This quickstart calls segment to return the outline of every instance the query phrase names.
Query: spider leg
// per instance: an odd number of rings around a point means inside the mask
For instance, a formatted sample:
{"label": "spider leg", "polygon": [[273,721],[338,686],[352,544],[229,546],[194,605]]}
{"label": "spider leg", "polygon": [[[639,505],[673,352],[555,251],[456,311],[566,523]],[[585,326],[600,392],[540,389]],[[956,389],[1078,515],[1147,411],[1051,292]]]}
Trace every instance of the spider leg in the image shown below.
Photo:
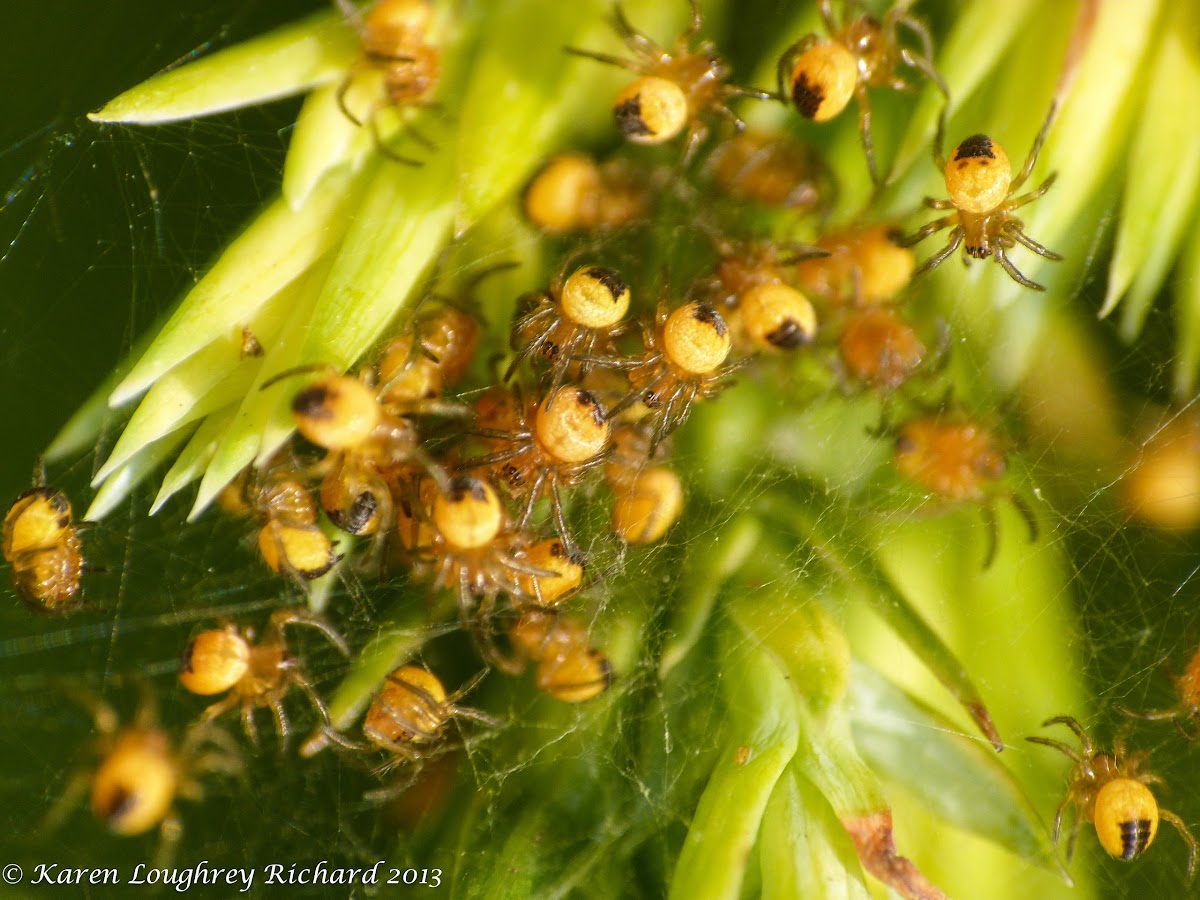
{"label": "spider leg", "polygon": [[517,522],[517,528],[522,529],[526,528],[531,517],[535,505],[542,493],[549,474],[544,468],[538,474],[528,491],[528,495]]}
{"label": "spider leg", "polygon": [[[620,370],[627,370],[639,367],[644,363],[642,359],[627,359],[609,356],[593,356],[589,354],[575,356],[573,361],[603,368],[608,368]],[[614,413],[610,412],[610,416]]]}
{"label": "spider leg", "polygon": [[680,43],[685,46],[694,37],[699,33],[702,23],[702,16],[699,0],[689,0],[690,12],[690,20],[687,28],[680,37]]}
{"label": "spider leg", "polygon": [[1029,203],[1039,198],[1045,194],[1055,182],[1057,178],[1057,171],[1048,176],[1039,187],[1025,194],[1008,200],[1004,205],[1005,209],[1009,211],[1013,210]]}
{"label": "spider leg", "polygon": [[[421,758],[414,754],[413,750],[403,743],[390,739],[371,726],[366,726],[363,730],[365,734],[373,744],[409,761],[416,763]],[[385,768],[390,768],[395,765],[397,761],[393,761]],[[389,717],[391,712],[389,706]]]}
{"label": "spider leg", "polygon": [[392,150],[380,131],[378,115],[373,114],[370,118],[371,128],[377,151],[385,157],[395,162],[416,167],[420,167],[424,165],[422,161],[399,155]]}
{"label": "spider leg", "polygon": [[613,55],[567,46],[562,49],[569,54],[620,67],[641,74],[642,66],[637,62]]}
{"label": "spider leg", "polygon": [[1116,708],[1123,714],[1129,717],[1145,721],[1163,721],[1176,719],[1181,715],[1182,711],[1178,708],[1140,712],[1131,709],[1119,704]]}
{"label": "spider leg", "polygon": [[275,718],[279,740],[279,751],[281,755],[285,752],[288,738],[290,734],[290,726],[280,698],[274,698],[268,704]]}
{"label": "spider leg", "polygon": [[650,382],[639,389],[633,389],[621,400],[607,412],[607,417],[610,421],[639,401],[648,393],[652,392],[667,376],[668,370],[664,368],[660,373],[653,378]]}
{"label": "spider leg", "polygon": [[431,152],[436,152],[439,146],[426,136],[409,122],[405,122],[403,126],[404,133],[409,136],[412,140]]}
{"label": "spider leg", "polygon": [[[417,723],[401,709],[385,702],[381,702],[381,706],[391,720],[402,730],[416,740],[431,742],[437,739],[441,729],[430,730]],[[441,719],[442,705],[425,691],[415,686],[406,685],[421,703],[423,711],[435,719]],[[393,743],[389,740],[386,746],[393,750]],[[406,755],[412,757],[412,748],[408,748]]]}
{"label": "spider leg", "polygon": [[[710,107],[716,113],[724,118],[732,124],[736,132],[742,132],[745,128],[745,122],[722,100],[715,100]],[[735,89],[744,92],[740,95],[747,96],[758,96],[759,92],[752,92],[747,89]],[[758,99],[769,99],[771,95],[758,97]]]}
{"label": "spider leg", "polygon": [[[1073,794],[1069,791],[1057,807],[1054,821],[1053,834],[1053,841],[1057,845],[1060,839],[1062,819],[1067,808],[1073,801]],[[1070,851],[1068,851],[1067,858],[1070,859]],[[1072,832],[1075,832],[1073,827]]]}
{"label": "spider leg", "polygon": [[325,747],[331,741],[335,744],[345,749],[357,752],[369,752],[376,749],[375,745],[367,742],[356,741],[339,732],[331,725],[323,725],[301,746],[300,755],[305,758],[310,758]]}
{"label": "spider leg", "polygon": [[202,722],[209,722],[217,718],[222,715],[227,711],[237,705],[239,699],[236,694],[230,693],[223,698],[207,707],[201,714],[199,720]]}
{"label": "spider leg", "polygon": [[500,554],[499,559],[506,567],[518,573],[530,576],[534,579],[535,592],[539,593],[537,579],[542,578],[560,578],[560,573],[536,567],[519,558],[505,554]]}
{"label": "spider leg", "polygon": [[339,86],[335,95],[335,99],[339,108],[345,117],[357,127],[361,127],[365,124],[361,119],[351,112],[346,103],[346,96],[353,82],[355,72],[353,67],[347,74]]}
{"label": "spider leg", "polygon": [[[697,118],[688,129],[682,161],[685,168],[694,157],[696,152],[709,135],[709,127]],[[735,115],[734,120],[740,126],[736,130],[741,131],[745,125]]]}
{"label": "spider leg", "polygon": [[1008,257],[1004,250],[1003,246],[997,244],[994,253],[996,260],[1009,275],[1014,280],[1023,286],[1036,291],[1045,292],[1045,286],[1031,280],[1022,274],[1015,266]]}
{"label": "spider leg", "polygon": [[197,756],[189,766],[189,771],[192,778],[207,774],[213,774],[225,776],[239,781],[244,784],[246,780],[246,771],[239,758],[233,751],[219,751],[213,750]]}
{"label": "spider leg", "polygon": [[1198,727],[1194,710],[1189,710],[1186,715],[1175,718],[1174,723],[1176,729],[1184,739],[1194,743],[1200,736],[1200,727]]}
{"label": "spider leg", "polygon": [[[723,92],[726,96],[737,97],[749,97],[761,100],[768,100],[775,99],[775,95],[769,91],[735,85],[724,85]],[[743,121],[729,110],[723,109],[724,105],[713,105],[716,110],[733,119],[741,131],[745,126]]]}
{"label": "spider leg", "polygon": [[[899,26],[903,26],[916,36],[921,45],[921,54],[919,58],[931,66],[934,55],[933,42],[929,31],[921,21],[911,16],[905,11],[898,7],[890,11],[885,21],[890,20],[890,28],[893,34]],[[908,65],[915,65],[910,61]]]}
{"label": "spider leg", "polygon": [[[576,325],[572,336],[560,347],[559,355],[551,369],[552,379],[549,387],[546,392],[546,396],[551,396],[557,393],[566,380],[568,371],[572,363],[577,361],[574,355],[589,333],[590,329]],[[580,377],[585,373],[581,372]]]}
{"label": "spider leg", "polygon": [[613,22],[614,27],[618,34],[632,52],[645,58],[652,58],[666,55],[663,48],[642,32],[636,29],[630,22],[619,2],[618,3],[614,5]]}
{"label": "spider leg", "polygon": [[1058,101],[1052,102],[1045,119],[1035,139],[1030,151],[1020,172],[1011,184],[1010,190],[1014,192],[1028,179],[1032,172],[1056,115],[1058,107]]}
{"label": "spider leg", "polygon": [[440,491],[444,494],[449,492],[450,484],[449,479],[443,467],[421,446],[414,444],[407,452],[410,457],[433,479]]}
{"label": "spider leg", "polygon": [[345,656],[351,656],[350,649],[344,638],[327,623],[314,614],[304,610],[294,609],[278,610],[271,616],[269,628],[273,630],[282,638],[283,629],[289,625],[298,625],[316,629]]}
{"label": "spider leg", "polygon": [[1025,234],[1019,222],[1005,227],[1008,234],[1023,246],[1041,256],[1054,261],[1063,260],[1062,256],[1050,250]]}
{"label": "spider leg", "polygon": [[550,476],[550,493],[552,513],[564,547],[568,554],[575,556],[580,553],[579,549],[574,540],[567,525],[564,512],[558,484],[557,471]]}
{"label": "spider leg", "polygon": [[1040,532],[1039,526],[1033,511],[1023,497],[1018,494],[1014,493],[1010,495],[1009,499],[1013,506],[1021,516],[1027,526],[1030,543],[1037,542]]}
{"label": "spider leg", "polygon": [[48,836],[58,830],[89,793],[94,773],[91,769],[84,767],[73,772],[63,791],[44,814],[32,831],[32,836],[36,839]]}
{"label": "spider leg", "polygon": [[311,704],[318,713],[322,721],[323,726],[332,728],[330,716],[326,704],[304,677],[294,670],[290,673],[289,681],[303,692]]}
{"label": "spider leg", "polygon": [[778,91],[777,98],[782,102],[789,105],[793,102],[789,85],[793,68],[797,59],[819,42],[818,35],[810,33],[796,42],[788,48],[780,58],[776,66],[777,86]]}
{"label": "spider leg", "polygon": [[483,712],[472,708],[454,705],[451,707],[453,716],[457,720],[463,718],[472,720],[493,729],[502,729],[506,723]]}
{"label": "spider leg", "polygon": [[838,32],[837,25],[834,17],[830,0],[820,0],[818,7],[824,26],[831,37]]}
{"label": "spider leg", "polygon": [[982,507],[982,513],[987,533],[987,541],[983,567],[984,571],[990,569],[995,560],[998,548],[998,526],[994,509],[989,502]]}
{"label": "spider leg", "polygon": [[854,89],[859,108],[859,129],[866,157],[869,174],[874,185],[880,186],[881,182],[875,157],[871,133],[871,113],[868,94],[865,85],[861,83]]}
{"label": "spider leg", "polygon": [[159,841],[152,862],[152,867],[160,869],[168,868],[174,860],[183,831],[182,822],[176,809],[172,808],[162,822],[159,829]]}
{"label": "spider leg", "polygon": [[256,749],[260,746],[260,742],[257,727],[254,720],[253,713],[254,708],[252,704],[243,702],[241,708],[241,717],[243,728],[252,744]]}
{"label": "spider leg", "polygon": [[1187,869],[1189,883],[1194,879],[1197,867],[1197,861],[1200,850],[1196,839],[1184,821],[1176,814],[1168,810],[1159,808],[1159,817],[1173,826],[1188,846],[1189,853]]}
{"label": "spider leg", "polygon": [[[1089,760],[1096,755],[1095,747],[1087,733],[1080,723],[1073,717],[1064,715],[1050,718],[1043,722],[1043,727],[1059,724],[1065,725],[1073,731],[1079,740],[1083,756]],[[1089,777],[1095,777],[1089,764],[1086,771]]]}
{"label": "spider leg", "polygon": [[523,667],[520,660],[506,658],[500,651],[488,627],[495,605],[496,595],[494,591],[489,591],[484,594],[473,615],[468,629],[477,651],[487,663],[510,675],[519,674]]}
{"label": "spider leg", "polygon": [[[1073,817],[1071,830],[1067,841],[1066,852],[1066,859],[1068,862],[1072,859],[1076,843],[1082,824],[1082,818],[1079,813],[1077,805]],[[1056,835],[1057,833],[1057,819],[1056,817]],[[1068,797],[1072,796],[1068,793]]]}
{"label": "spider leg", "polygon": [[913,277],[913,279],[935,268],[952,255],[961,245],[964,238],[964,233],[962,227],[956,227],[950,234],[946,246],[917,269]]}
{"label": "spider leg", "polygon": [[[375,805],[382,804],[397,798],[409,790],[416,781],[420,771],[419,766],[409,773],[405,778],[385,787],[381,787],[367,792],[363,795],[363,799],[367,805]],[[412,758],[412,762],[418,762],[418,758]]]}
{"label": "spider leg", "polygon": [[334,3],[345,19],[357,30],[361,32],[363,25],[362,15],[356,6],[349,0],[334,0]]}
{"label": "spider leg", "polygon": [[1025,738],[1029,742],[1050,747],[1059,751],[1077,763],[1083,763],[1081,755],[1074,749],[1065,743],[1054,739],[1037,736],[1029,736]]}
{"label": "spider leg", "polygon": [[[543,329],[520,347],[504,373],[503,379],[506,383],[512,378],[521,362],[540,350],[553,332],[557,324],[556,319],[551,319]],[[546,315],[554,313],[551,308],[533,313],[514,324],[513,333],[514,338],[518,335],[519,331]]]}
{"label": "spider leg", "polygon": [[[897,242],[899,246],[906,247],[914,246],[933,234],[946,228],[950,227],[958,222],[958,214],[957,212],[934,220],[926,224],[913,234],[909,236],[901,236]],[[940,201],[930,198],[926,198],[925,205],[934,209],[941,209],[954,208],[951,206],[942,205],[950,201]]]}
{"label": "spider leg", "polygon": [[[465,469],[488,467],[501,462],[506,462],[528,452],[529,446],[522,444],[515,447],[466,460],[460,465]],[[493,437],[499,440],[499,436],[483,435]]]}
{"label": "spider leg", "polygon": [[944,149],[948,102],[942,106],[938,114],[932,146],[932,158],[939,172],[944,171],[946,164]]}

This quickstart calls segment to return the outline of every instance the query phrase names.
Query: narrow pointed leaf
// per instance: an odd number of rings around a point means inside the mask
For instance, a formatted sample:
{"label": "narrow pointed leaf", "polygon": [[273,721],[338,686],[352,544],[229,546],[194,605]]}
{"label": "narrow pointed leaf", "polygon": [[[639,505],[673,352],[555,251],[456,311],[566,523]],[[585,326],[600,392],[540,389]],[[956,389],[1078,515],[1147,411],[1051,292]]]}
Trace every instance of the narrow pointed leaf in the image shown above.
{"label": "narrow pointed leaf", "polygon": [[871,552],[869,542],[854,536],[860,530],[838,509],[825,506],[810,509],[797,503],[771,501],[769,512],[779,516],[841,582],[854,589],[854,595],[869,606],[901,638],[967,711],[998,751],[1003,745],[980,694],[963,664],[906,598],[894,586],[879,566]]}
{"label": "narrow pointed leaf", "polygon": [[142,448],[119,469],[113,472],[97,492],[85,515],[86,520],[99,521],[116,507],[141,483],[170,459],[189,436],[194,428],[186,425],[176,431]]}
{"label": "narrow pointed leaf", "polygon": [[293,389],[289,382],[277,383],[264,390],[261,386],[276,375],[297,365],[306,334],[309,317],[329,270],[329,261],[325,258],[312,267],[297,284],[289,308],[290,314],[276,339],[267,346],[261,364],[230,425],[221,436],[203,476],[189,519],[195,519],[233,478],[255,459],[260,450],[263,430],[273,418],[290,425],[290,412],[283,400]]}
{"label": "narrow pointed leaf", "polygon": [[352,28],[335,12],[323,11],[292,24],[165,71],[118,96],[89,117],[95,121],[148,124],[194,118],[279,99],[344,76],[358,54],[358,38]]}
{"label": "narrow pointed leaf", "polygon": [[357,167],[366,153],[371,149],[372,133],[370,128],[357,125],[349,119],[336,101],[338,85],[327,85],[313,91],[303,105],[292,133],[283,172],[282,193],[291,209],[299,211],[326,174],[341,166]]}
{"label": "narrow pointed leaf", "polygon": [[978,742],[960,733],[954,724],[928,706],[910,696],[868,666],[855,663],[849,693],[852,727],[857,746],[874,770],[920,795],[931,811],[948,821],[1005,847],[1022,858],[1066,878],[1066,874],[1047,831],[1025,793],[1002,762],[1003,758],[982,748]]}
{"label": "narrow pointed leaf", "polygon": [[794,898],[810,898],[814,900],[867,900],[870,896],[852,844],[826,799],[799,771],[794,762],[783,774],[775,786],[763,818],[759,842],[759,859],[762,872],[763,900],[790,900]]}
{"label": "narrow pointed leaf", "polygon": [[109,398],[111,406],[119,406],[146,390],[157,378],[210,343],[249,323],[260,306],[306,271],[342,238],[353,192],[349,178],[329,178],[299,213],[291,210],[281,198],[270,204],[226,250],[185,298],[149,348]]}
{"label": "narrow pointed leaf", "polygon": [[154,515],[177,492],[200,478],[215,452],[219,438],[229,427],[237,410],[237,405],[231,405],[225,409],[207,416],[181,451],[164,477],[158,493],[150,507],[149,514]]}
{"label": "narrow pointed leaf", "polygon": [[755,841],[766,805],[779,778],[795,752],[798,736],[796,701],[791,687],[773,658],[736,627],[726,634],[722,672],[728,712],[721,753],[694,815],[676,867],[668,897],[677,898],[738,898],[750,850]]}
{"label": "narrow pointed leaf", "polygon": [[1200,41],[1196,20],[1197,14],[1190,4],[1173,4],[1168,11],[1142,102],[1142,114],[1134,132],[1106,295],[1100,316],[1108,315],[1124,297],[1121,331],[1127,341],[1137,336],[1173,259],[1195,206],[1200,177],[1200,130],[1194,127],[1194,113],[1200,106],[1200,57],[1195,49]]}
{"label": "narrow pointed leaf", "polygon": [[747,515],[739,518],[702,541],[694,537],[688,560],[681,573],[686,583],[680,589],[681,599],[672,612],[672,622],[659,664],[659,678],[665,680],[671,671],[694,647],[709,620],[713,607],[721,588],[754,550],[761,534],[761,525],[756,519]]}

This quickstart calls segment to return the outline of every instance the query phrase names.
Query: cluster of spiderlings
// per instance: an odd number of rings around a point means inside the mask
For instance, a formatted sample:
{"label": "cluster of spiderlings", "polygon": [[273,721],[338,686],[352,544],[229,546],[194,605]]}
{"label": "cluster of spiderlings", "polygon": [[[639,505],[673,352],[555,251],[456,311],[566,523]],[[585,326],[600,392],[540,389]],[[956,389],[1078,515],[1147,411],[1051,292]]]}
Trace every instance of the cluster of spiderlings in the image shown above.
{"label": "cluster of spiderlings", "polygon": [[[691,25],[669,52],[633,28],[617,8],[616,23],[634,59],[573,51],[638,73],[613,103],[617,129],[636,146],[684,140],[683,165],[665,165],[626,151],[601,162],[574,150],[549,159],[521,195],[524,216],[552,242],[584,238],[557,261],[550,283],[519,298],[504,375],[455,395],[475,360],[483,326],[471,302],[430,301],[356,376],[325,370],[294,392],[292,409],[299,438],[264,467],[243,472],[220,498],[226,511],[255,518],[258,548],[267,567],[303,587],[340,562],[330,527],[365,541],[367,568],[379,574],[398,565],[433,591],[449,591],[485,665],[515,675],[532,666],[537,689],[569,704],[592,700],[613,684],[614,670],[589,630],[592,610],[568,608],[585,597],[589,554],[574,533],[570,514],[605,480],[612,500],[609,539],[633,546],[662,541],[684,510],[687,486],[671,463],[672,436],[697,404],[715,401],[740,369],[749,377],[772,377],[777,360],[805,355],[846,390],[878,393],[895,439],[895,470],[944,503],[978,503],[987,513],[1006,492],[1004,441],[989,425],[954,407],[931,408],[918,381],[937,379],[946,346],[905,306],[905,291],[918,269],[908,245],[950,227],[950,243],[920,270],[938,265],[963,243],[976,259],[993,255],[1013,278],[1032,288],[1005,255],[1015,244],[1055,257],[1026,236],[1011,211],[1045,193],[1051,181],[1027,195],[1012,196],[1030,174],[1052,116],[1015,181],[1000,145],[978,135],[961,142],[943,168],[950,199],[927,204],[951,212],[905,239],[892,222],[826,230],[816,214],[831,207],[833,180],[812,150],[786,132],[746,131],[728,104],[738,96],[770,96],[728,84],[730,70],[709,42],[692,47],[702,24],[695,3]],[[364,718],[361,740],[337,731],[286,637],[289,626],[313,627],[347,657],[352,650],[333,624],[307,611],[287,608],[272,615],[261,641],[251,629],[228,623],[196,636],[184,651],[179,678],[189,693],[221,697],[204,710],[177,750],[146,722],[120,732],[107,714],[93,791],[102,791],[113,765],[141,769],[122,790],[156,792],[136,824],[113,824],[125,834],[172,822],[174,797],[195,795],[195,775],[237,769],[237,752],[211,720],[237,709],[247,736],[257,744],[256,711],[269,709],[282,742],[293,732],[283,701],[298,690],[320,719],[305,756],[331,742],[351,752],[384,751],[383,771],[445,752],[450,722],[466,718],[496,728],[492,717],[457,703],[474,683],[452,693],[425,667],[403,665],[387,677]],[[945,93],[923,25],[905,12],[835,23],[828,1],[821,3],[830,40],[802,39],[779,62],[780,96],[812,121],[827,121],[857,97],[867,163],[878,182],[866,88],[907,86],[896,74],[901,64],[924,74]],[[363,53],[337,91],[346,116],[375,130],[378,151],[400,162],[378,130],[385,109],[427,102],[436,87],[439,60],[424,38],[432,11],[425,0],[381,0],[364,16],[344,4],[363,36]],[[61,494],[40,485],[17,500],[5,521],[4,552],[20,594],[48,612],[66,612],[77,603],[84,560],[68,504]],[[665,210],[692,225],[701,245],[681,286],[660,272],[623,273],[630,247]],[[769,208],[817,229],[811,244],[780,241],[749,226],[742,208]],[[359,77],[374,73],[384,82],[377,100],[355,105]],[[1113,769],[1136,781],[1137,762],[1117,754]],[[714,142],[714,113],[737,129]],[[1089,810],[1094,786],[1068,795]],[[918,36],[917,51],[901,45],[900,28]],[[308,369],[282,373],[276,380],[312,375]]]}

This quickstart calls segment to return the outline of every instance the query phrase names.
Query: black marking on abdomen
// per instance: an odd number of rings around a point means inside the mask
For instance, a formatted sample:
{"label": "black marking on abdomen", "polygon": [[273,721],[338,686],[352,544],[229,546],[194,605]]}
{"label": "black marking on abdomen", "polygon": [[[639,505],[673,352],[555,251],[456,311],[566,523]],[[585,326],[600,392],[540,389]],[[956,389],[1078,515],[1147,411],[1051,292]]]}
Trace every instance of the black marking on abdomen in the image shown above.
{"label": "black marking on abdomen", "polygon": [[955,151],[954,160],[983,157],[995,159],[992,140],[985,134],[976,134],[968,137],[961,142]]}
{"label": "black marking on abdomen", "polygon": [[1148,846],[1152,834],[1150,819],[1137,819],[1135,820],[1127,820],[1120,823],[1122,851],[1121,858],[1125,860],[1131,860],[1137,858]]}

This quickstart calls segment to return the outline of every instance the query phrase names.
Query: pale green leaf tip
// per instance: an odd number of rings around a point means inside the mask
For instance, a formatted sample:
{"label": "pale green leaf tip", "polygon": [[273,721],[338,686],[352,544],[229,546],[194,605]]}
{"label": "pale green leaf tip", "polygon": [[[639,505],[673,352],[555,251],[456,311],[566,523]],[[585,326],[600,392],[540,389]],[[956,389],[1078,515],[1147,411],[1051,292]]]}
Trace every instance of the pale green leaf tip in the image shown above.
{"label": "pale green leaf tip", "polygon": [[207,467],[201,480],[196,499],[186,520],[193,523],[211,504],[216,497],[244,468],[252,463],[260,447],[261,441],[258,431],[241,431],[234,436],[231,429],[226,432],[225,438],[214,454],[213,460]]}
{"label": "pale green leaf tip", "polygon": [[127,462],[107,478],[97,492],[84,517],[88,521],[98,521],[109,513],[177,449],[193,430],[185,426],[143,447],[129,458]]}
{"label": "pale green leaf tip", "polygon": [[1110,279],[1110,284],[1101,307],[1097,313],[1097,318],[1102,320],[1106,318],[1116,309],[1124,295],[1124,289],[1119,289]]}
{"label": "pale green leaf tip", "polygon": [[97,123],[162,124],[210,115],[285,98],[337,77],[349,67],[358,51],[356,39],[335,11],[321,11],[298,22],[158,73],[119,95],[87,118]]}

